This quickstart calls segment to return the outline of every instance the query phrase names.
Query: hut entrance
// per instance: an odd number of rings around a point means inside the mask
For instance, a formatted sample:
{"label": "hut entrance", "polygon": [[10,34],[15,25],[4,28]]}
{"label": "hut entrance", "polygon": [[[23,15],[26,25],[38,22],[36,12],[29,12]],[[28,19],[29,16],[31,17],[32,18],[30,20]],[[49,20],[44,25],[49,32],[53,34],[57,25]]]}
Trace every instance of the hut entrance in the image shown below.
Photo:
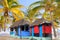
{"label": "hut entrance", "polygon": [[14,28],[10,28],[10,35],[13,35],[14,34],[13,30],[14,32]]}
{"label": "hut entrance", "polygon": [[22,32],[23,31],[29,31],[29,25],[25,24],[26,25],[21,25],[20,27]]}
{"label": "hut entrance", "polygon": [[29,27],[29,25],[27,24],[23,25],[20,26],[21,30],[21,36],[24,36],[22,37],[26,36],[30,36]]}
{"label": "hut entrance", "polygon": [[20,27],[22,32],[23,30],[24,32],[24,25],[21,25]]}

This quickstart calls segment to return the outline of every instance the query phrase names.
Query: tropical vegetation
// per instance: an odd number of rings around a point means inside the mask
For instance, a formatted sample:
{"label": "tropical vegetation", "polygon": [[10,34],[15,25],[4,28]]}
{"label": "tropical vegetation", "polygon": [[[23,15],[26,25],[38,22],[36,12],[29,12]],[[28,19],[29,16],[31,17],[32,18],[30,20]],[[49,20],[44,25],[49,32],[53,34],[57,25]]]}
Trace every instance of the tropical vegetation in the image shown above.
{"label": "tropical vegetation", "polygon": [[[9,13],[11,12],[13,16],[15,19],[15,21],[17,21],[23,18],[24,16],[23,12],[18,8],[22,8],[23,6],[24,5],[19,5],[17,1],[18,0],[0,0],[0,6],[2,6],[2,8],[0,8],[0,13],[2,13],[3,11],[4,15],[2,17],[1,15],[1,20],[0,20],[3,28],[6,28],[5,27],[4,25],[7,21],[8,23],[9,17]],[[5,30],[6,29],[4,29],[4,30]]]}
{"label": "tropical vegetation", "polygon": [[[38,1],[34,3],[33,3],[29,6],[29,10],[31,10],[31,12],[29,12],[29,17],[33,19],[34,15],[38,14],[36,13],[38,12],[42,9],[46,10],[45,11],[42,16],[42,18],[43,18],[48,21],[52,23],[54,30],[55,33],[55,27],[58,27],[58,22],[57,24],[56,19],[60,17],[60,8],[59,10],[60,6],[58,5],[60,5],[59,1],[60,2],[59,0],[41,0],[39,1]],[[56,34],[55,35],[56,37]]]}
{"label": "tropical vegetation", "polygon": [[[34,22],[34,20],[39,19],[39,18],[37,18],[37,16],[41,16],[42,15],[42,17],[43,19],[52,23],[52,25],[54,29],[54,33],[55,33],[55,28],[58,27],[59,21],[58,20],[60,20],[60,6],[59,5],[60,5],[60,0],[39,0],[39,1],[37,1],[37,2],[33,3],[28,8],[27,14],[26,14],[19,9],[19,8],[23,8],[24,6],[23,5],[20,5],[18,3],[17,0],[0,0],[0,6],[2,6],[2,8],[0,8],[0,13],[5,15],[0,16],[0,23],[2,25],[2,29],[4,29],[5,32],[6,26],[5,26],[6,23],[10,22],[9,20],[10,20],[9,17],[12,17],[9,14],[12,13],[13,18],[15,19],[13,20],[15,22],[22,19],[25,19],[28,21],[32,24]],[[42,11],[41,11],[42,9],[44,10],[43,14],[41,14]],[[58,20],[55,19],[58,19]],[[56,36],[56,33],[55,36]],[[57,21],[58,21],[58,22]]]}

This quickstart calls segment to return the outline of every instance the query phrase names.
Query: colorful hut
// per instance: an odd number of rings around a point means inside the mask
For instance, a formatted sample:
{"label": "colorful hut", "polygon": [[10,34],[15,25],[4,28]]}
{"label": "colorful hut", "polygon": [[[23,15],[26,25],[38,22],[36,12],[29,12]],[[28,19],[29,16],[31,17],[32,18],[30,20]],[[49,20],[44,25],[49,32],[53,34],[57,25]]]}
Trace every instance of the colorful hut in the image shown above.
{"label": "colorful hut", "polygon": [[29,28],[33,31],[31,31],[32,36],[33,36],[40,37],[38,36],[43,37],[52,37],[52,28],[50,27],[52,27],[51,23],[42,23],[41,19],[38,20],[37,20],[31,25],[34,25]]}
{"label": "colorful hut", "polygon": [[[13,27],[15,30],[16,31],[16,35],[19,36],[23,37],[30,36],[29,27],[29,22],[24,19],[20,20],[14,23],[10,28]],[[15,26],[15,24],[16,24],[16,25]]]}
{"label": "colorful hut", "polygon": [[42,23],[44,24],[36,25],[35,25],[31,27],[32,29],[32,36],[33,36],[40,37],[38,36],[43,37],[52,37],[52,30],[51,25],[52,27],[51,23]]}
{"label": "colorful hut", "polygon": [[39,30],[39,24],[42,23],[42,19],[36,19],[38,20],[34,20],[36,21],[32,23],[30,28],[31,30],[31,32],[32,36],[36,36],[39,37],[39,32],[40,28]]}

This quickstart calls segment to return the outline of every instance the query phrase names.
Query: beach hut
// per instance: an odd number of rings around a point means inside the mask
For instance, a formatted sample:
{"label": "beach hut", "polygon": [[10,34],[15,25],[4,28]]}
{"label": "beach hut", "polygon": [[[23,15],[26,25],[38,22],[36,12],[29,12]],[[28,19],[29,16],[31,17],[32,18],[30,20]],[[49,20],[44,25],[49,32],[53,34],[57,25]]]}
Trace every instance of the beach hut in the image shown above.
{"label": "beach hut", "polygon": [[52,37],[52,24],[50,23],[43,23],[42,25],[43,33],[43,37]]}
{"label": "beach hut", "polygon": [[39,40],[52,40],[52,28],[50,27],[52,27],[51,23],[42,23],[44,24],[35,25],[31,27],[30,27],[32,31],[31,32],[32,38],[29,39],[34,39],[38,40],[39,37]]}
{"label": "beach hut", "polygon": [[39,29],[40,31],[39,26],[39,24],[41,24],[43,20],[41,19],[36,19],[38,20],[34,20],[36,21],[32,23],[30,29],[31,29],[31,33],[32,37],[37,36],[35,37],[39,37],[39,31],[40,33]]}
{"label": "beach hut", "polygon": [[10,35],[14,35],[13,34],[17,35],[18,31],[17,33],[18,29],[19,22],[17,21],[13,23],[10,27]]}
{"label": "beach hut", "polygon": [[10,35],[15,35],[15,31],[13,27],[11,27],[10,30]]}
{"label": "beach hut", "polygon": [[18,24],[20,25],[20,28],[21,32],[20,33],[22,37],[26,37],[30,36],[29,24],[30,23],[26,20],[23,20],[22,23]]}
{"label": "beach hut", "polygon": [[21,25],[20,28],[21,31],[20,34],[22,37],[29,37],[30,35],[29,25],[27,24],[23,25]]}
{"label": "beach hut", "polygon": [[[20,20],[14,23],[10,28],[13,27],[15,30],[16,31],[16,35],[19,36],[23,37],[30,36],[29,27],[29,22],[24,19]],[[15,24],[16,24],[16,25],[15,26]]]}
{"label": "beach hut", "polygon": [[52,27],[51,29],[52,25],[53,24],[46,22],[48,23],[41,23],[44,22],[40,19],[37,20],[33,23],[31,27],[30,26],[32,36],[41,37],[52,37]]}

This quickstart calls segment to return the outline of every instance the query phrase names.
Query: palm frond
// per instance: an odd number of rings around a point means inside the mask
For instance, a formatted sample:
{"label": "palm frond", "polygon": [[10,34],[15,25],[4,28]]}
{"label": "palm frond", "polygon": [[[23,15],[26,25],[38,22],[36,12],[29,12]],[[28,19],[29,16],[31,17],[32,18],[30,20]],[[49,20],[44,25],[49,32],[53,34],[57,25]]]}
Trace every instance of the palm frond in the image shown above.
{"label": "palm frond", "polygon": [[28,7],[31,8],[34,6],[39,5],[43,5],[45,3],[42,1],[38,1],[34,3],[33,3]]}
{"label": "palm frond", "polygon": [[25,6],[21,5],[15,5],[11,6],[11,8],[23,8]]}
{"label": "palm frond", "polygon": [[20,20],[20,17],[17,17],[19,16],[13,13],[14,21],[16,21]]}
{"label": "palm frond", "polygon": [[7,0],[3,0],[3,6],[5,7],[9,7],[8,4]]}
{"label": "palm frond", "polygon": [[28,16],[31,17],[32,17],[37,14],[37,12],[41,9],[45,7],[43,6],[38,6],[34,8],[33,9],[28,11]]}
{"label": "palm frond", "polygon": [[14,8],[13,8],[10,10],[21,18],[25,18],[23,17],[25,16],[23,12],[18,9]]}
{"label": "palm frond", "polygon": [[0,0],[0,6],[2,6],[2,0]]}
{"label": "palm frond", "polygon": [[60,0],[56,0],[56,2],[60,2]]}
{"label": "palm frond", "polygon": [[58,10],[60,7],[60,0],[56,0]]}
{"label": "palm frond", "polygon": [[57,22],[53,22],[54,27],[57,28],[58,27],[58,23]]}
{"label": "palm frond", "polygon": [[19,5],[17,2],[17,0],[7,0],[9,6],[11,9],[12,6]]}
{"label": "palm frond", "polygon": [[3,12],[5,10],[2,8],[0,8],[0,12]]}
{"label": "palm frond", "polygon": [[32,9],[32,10],[36,11],[40,11],[39,10],[44,8],[45,6],[43,4],[42,6],[38,6]]}
{"label": "palm frond", "polygon": [[18,4],[17,1],[18,0],[7,0],[8,4],[9,4],[13,3]]}

